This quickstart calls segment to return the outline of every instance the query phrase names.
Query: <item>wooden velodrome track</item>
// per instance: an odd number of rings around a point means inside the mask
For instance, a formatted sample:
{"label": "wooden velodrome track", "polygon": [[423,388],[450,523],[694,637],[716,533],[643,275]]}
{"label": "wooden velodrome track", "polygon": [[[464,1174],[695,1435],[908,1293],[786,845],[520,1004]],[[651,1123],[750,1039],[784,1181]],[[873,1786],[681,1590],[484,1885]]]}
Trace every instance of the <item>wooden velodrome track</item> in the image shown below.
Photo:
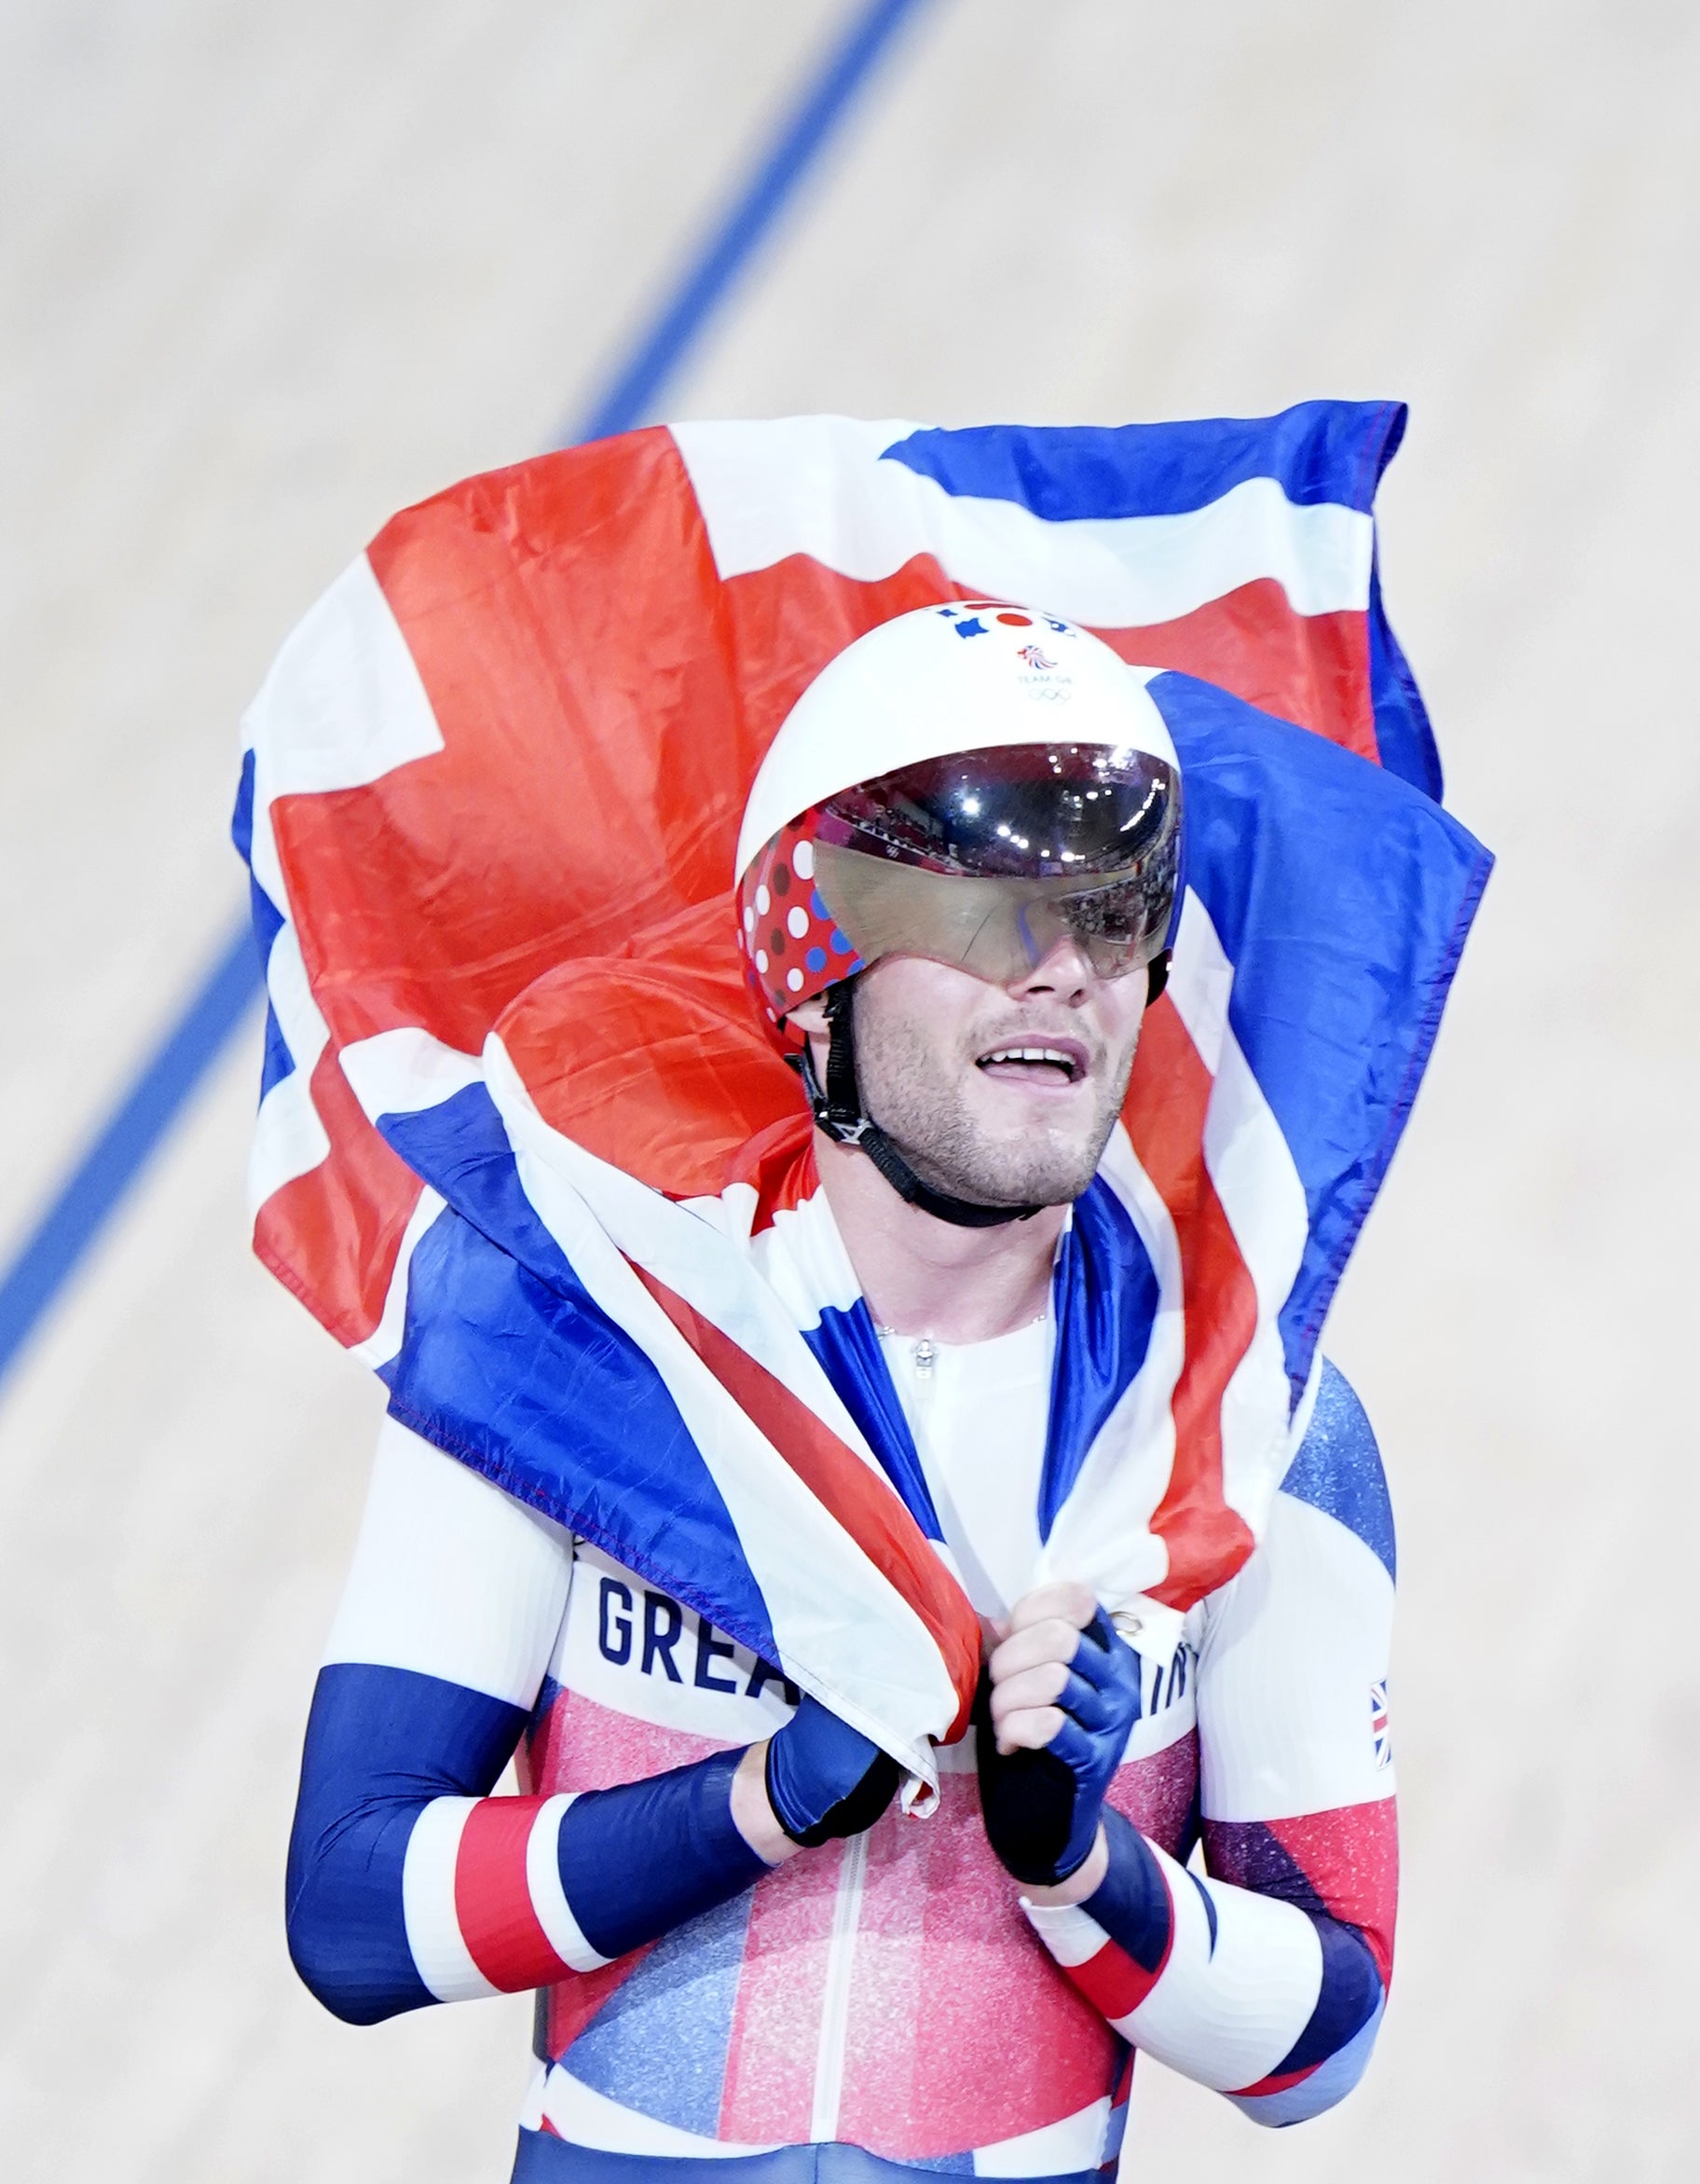
{"label": "wooden velodrome track", "polygon": [[[1700,19],[1674,0],[1161,9],[1119,0],[938,0],[905,37],[663,406],[698,416],[830,409],[953,420],[1262,413],[1316,392],[1407,397],[1415,421],[1382,501],[1388,599],[1437,719],[1453,805],[1502,858],[1409,1139],[1343,1296],[1330,1344],[1378,1422],[1401,1518],[1403,1603],[1395,1689],[1406,1880],[1398,1976],[1378,2056],[1357,2095],[1302,2131],[1270,2136],[1155,2067],[1140,2073],[1130,2177],[1646,2181],[1700,2176],[1700,2082],[1693,2065],[1700,1693],[1691,1610],[1697,1470],[1687,1383],[1700,1176],[1685,1085],[1700,1060],[1692,504],[1700,495]],[[240,904],[226,826],[237,714],[290,624],[388,513],[446,481],[534,450],[601,377],[843,14],[836,0],[583,0],[579,7],[15,0],[0,20],[6,645],[0,707],[0,1261],[178,1002]],[[0,1628],[6,1689],[0,1841],[0,2167],[13,2178],[444,2183],[504,2177],[528,2040],[524,2001],[439,2010],[362,2034],[334,2024],[293,1980],[280,1928],[281,1865],[303,1713],[359,1506],[380,1394],[246,1257],[240,1181],[258,1052],[254,1030],[224,1062],[9,1380],[0,1415]]]}

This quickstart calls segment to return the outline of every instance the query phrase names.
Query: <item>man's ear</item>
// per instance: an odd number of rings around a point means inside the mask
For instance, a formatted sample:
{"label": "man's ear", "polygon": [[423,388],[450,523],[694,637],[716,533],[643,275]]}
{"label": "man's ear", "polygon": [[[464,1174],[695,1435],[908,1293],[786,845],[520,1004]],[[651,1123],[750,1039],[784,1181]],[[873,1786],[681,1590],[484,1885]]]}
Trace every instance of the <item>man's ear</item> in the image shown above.
{"label": "man's ear", "polygon": [[824,996],[816,996],[800,1004],[787,1014],[787,1022],[808,1037],[827,1038],[829,1029],[826,1011]]}

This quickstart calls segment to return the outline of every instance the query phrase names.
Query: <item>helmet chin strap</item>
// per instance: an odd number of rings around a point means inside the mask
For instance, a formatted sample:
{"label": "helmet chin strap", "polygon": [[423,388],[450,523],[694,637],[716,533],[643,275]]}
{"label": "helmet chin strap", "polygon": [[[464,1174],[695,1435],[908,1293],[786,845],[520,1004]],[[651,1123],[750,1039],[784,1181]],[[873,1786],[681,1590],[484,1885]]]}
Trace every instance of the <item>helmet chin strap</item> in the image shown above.
{"label": "helmet chin strap", "polygon": [[958,1227],[982,1229],[1033,1217],[1040,1209],[1037,1205],[990,1205],[966,1201],[933,1188],[917,1175],[887,1135],[863,1112],[857,1072],[854,1039],[854,979],[831,988],[823,1002],[829,1026],[827,1081],[824,1092],[814,1065],[812,1050],[806,1044],[798,1063],[816,1123],[837,1142],[862,1149],[901,1199],[933,1216]]}
{"label": "helmet chin strap", "polygon": [[[960,1228],[984,1229],[1032,1218],[1041,1208],[1035,1204],[1001,1206],[966,1201],[928,1186],[915,1173],[884,1132],[863,1112],[855,1055],[854,978],[831,988],[823,1003],[829,1028],[827,1080],[823,1091],[808,1044],[795,1059],[816,1125],[836,1142],[862,1149],[901,1199],[937,1218]],[[1167,982],[1170,955],[1166,949],[1148,967],[1147,1007],[1158,1000]]]}

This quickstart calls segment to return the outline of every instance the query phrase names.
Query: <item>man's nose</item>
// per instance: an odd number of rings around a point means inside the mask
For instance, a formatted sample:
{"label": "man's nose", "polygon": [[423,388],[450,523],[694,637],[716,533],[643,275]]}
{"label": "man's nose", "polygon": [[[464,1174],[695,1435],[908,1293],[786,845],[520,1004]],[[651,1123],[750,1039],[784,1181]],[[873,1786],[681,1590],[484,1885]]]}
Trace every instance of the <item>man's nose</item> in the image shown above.
{"label": "man's nose", "polygon": [[1008,983],[1007,990],[1016,997],[1053,995],[1073,1007],[1085,1001],[1097,975],[1079,941],[1072,934],[1062,935],[1034,967]]}

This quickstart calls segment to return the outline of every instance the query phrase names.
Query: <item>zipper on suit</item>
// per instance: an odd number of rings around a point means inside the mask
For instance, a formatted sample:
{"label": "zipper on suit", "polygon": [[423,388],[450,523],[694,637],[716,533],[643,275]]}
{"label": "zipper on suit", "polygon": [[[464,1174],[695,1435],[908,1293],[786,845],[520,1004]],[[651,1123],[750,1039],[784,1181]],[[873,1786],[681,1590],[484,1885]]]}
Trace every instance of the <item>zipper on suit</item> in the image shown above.
{"label": "zipper on suit", "polygon": [[810,2130],[811,2142],[829,2142],[836,2139],[842,2101],[852,1969],[868,1859],[868,1837],[866,1833],[846,1839],[837,1884],[827,1960]]}

